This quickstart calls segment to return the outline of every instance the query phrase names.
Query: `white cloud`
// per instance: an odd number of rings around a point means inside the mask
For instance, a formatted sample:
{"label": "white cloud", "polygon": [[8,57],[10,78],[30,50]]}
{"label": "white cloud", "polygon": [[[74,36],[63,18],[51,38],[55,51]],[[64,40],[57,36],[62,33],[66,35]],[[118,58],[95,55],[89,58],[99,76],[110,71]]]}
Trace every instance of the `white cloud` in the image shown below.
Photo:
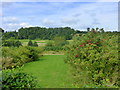
{"label": "white cloud", "polygon": [[[15,16],[19,17],[19,19],[14,17],[5,17],[8,19],[4,20],[4,21],[8,22],[9,26],[8,24],[9,27],[13,25],[13,27],[17,28],[20,27],[35,26],[36,24],[40,24],[37,26],[54,27],[69,26],[73,28],[81,30],[81,29],[85,29],[88,27],[97,27],[101,28],[101,27],[109,29],[113,29],[118,27],[117,25],[117,21],[118,19],[117,14],[118,10],[117,3],[105,3],[105,2],[100,3],[96,2],[98,3],[47,3],[47,5],[41,3],[37,3],[37,5],[33,5],[29,3],[15,3],[15,6],[13,5],[12,7],[22,7],[22,9],[20,8],[21,12],[23,16],[20,16],[17,12],[17,16],[15,13]],[[37,14],[35,12],[41,12]],[[11,12],[8,11],[6,12],[9,12],[8,14]],[[40,10],[37,8],[41,8]],[[7,28],[7,24],[5,27]],[[31,8],[31,9],[28,8],[32,7]],[[23,8],[25,10],[22,10]],[[30,10],[30,14],[29,12]],[[12,24],[9,24],[10,23]]]}
{"label": "white cloud", "polygon": [[99,2],[119,2],[119,0],[96,0]]}
{"label": "white cloud", "polygon": [[5,30],[9,30],[7,31],[12,30],[16,30],[20,28],[21,27],[31,27],[34,26],[29,24],[29,23],[24,22],[20,22],[19,18],[15,17],[3,17],[2,20],[3,25],[1,26],[5,28]]}
{"label": "white cloud", "polygon": [[31,25],[28,23],[22,22],[24,23],[20,23],[19,26],[24,27],[33,27],[33,25]]}
{"label": "white cloud", "polygon": [[[74,8],[72,8],[68,11],[63,13],[65,14],[62,14],[67,16],[68,17],[73,17],[71,18],[70,18],[67,20],[68,22],[69,20],[70,19],[71,21],[75,19],[75,20],[77,19],[78,21],[79,22],[73,25],[71,23],[71,27],[72,27],[76,29],[84,29],[88,27],[96,27],[109,29],[113,31],[113,30],[117,30],[118,26],[117,27],[118,23],[118,16],[117,12],[118,10],[117,3],[88,3],[88,4],[86,3]],[[73,13],[75,14],[72,14]],[[71,14],[73,15],[70,15]]]}
{"label": "white cloud", "polygon": [[2,21],[3,19],[3,23],[9,23],[18,22],[19,21],[17,17],[3,17]]}
{"label": "white cloud", "polygon": [[29,24],[24,22],[19,24],[19,25],[23,27],[27,26]]}
{"label": "white cloud", "polygon": [[28,24],[30,23],[23,22],[21,23],[8,23],[3,25],[6,32],[7,31],[12,31],[17,30],[22,27],[33,27],[33,25]]}
{"label": "white cloud", "polygon": [[66,24],[70,24],[71,25],[72,24],[76,24],[80,21],[74,17],[66,17],[62,19],[61,22]]}
{"label": "white cloud", "polygon": [[44,21],[42,23],[45,25],[49,25],[54,24],[54,21],[46,18],[42,20]]}
{"label": "white cloud", "polygon": [[19,25],[15,23],[14,23],[10,23],[6,25],[10,27],[17,26]]}

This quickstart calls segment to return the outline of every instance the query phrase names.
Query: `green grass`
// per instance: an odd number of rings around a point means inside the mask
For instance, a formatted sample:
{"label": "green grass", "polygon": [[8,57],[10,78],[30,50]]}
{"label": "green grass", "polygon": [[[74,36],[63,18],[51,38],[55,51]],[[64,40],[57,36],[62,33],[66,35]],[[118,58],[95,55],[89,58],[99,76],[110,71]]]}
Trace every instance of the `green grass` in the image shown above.
{"label": "green grass", "polygon": [[42,57],[37,61],[32,62],[25,64],[25,66],[23,68],[24,71],[31,74],[36,77],[37,77],[39,84],[42,88],[68,88],[72,87],[71,79],[69,74],[68,71],[69,73],[68,69],[68,65],[64,63],[65,56],[63,55],[46,55]]}
{"label": "green grass", "polygon": [[[45,44],[50,40],[46,40],[34,39],[36,40],[31,40],[32,42],[39,41],[43,41],[41,42],[37,42],[40,47],[40,44]],[[29,39],[24,39],[22,40],[18,40],[21,41],[21,42],[23,46],[27,46],[27,45],[29,41]]]}

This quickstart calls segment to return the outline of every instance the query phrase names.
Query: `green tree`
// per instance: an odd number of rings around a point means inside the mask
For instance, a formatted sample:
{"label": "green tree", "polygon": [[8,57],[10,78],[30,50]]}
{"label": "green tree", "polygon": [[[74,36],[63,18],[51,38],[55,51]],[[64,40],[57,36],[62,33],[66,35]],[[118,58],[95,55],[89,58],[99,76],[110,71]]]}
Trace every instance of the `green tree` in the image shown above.
{"label": "green tree", "polygon": [[7,40],[3,40],[2,42],[2,46],[15,47],[23,46],[22,45],[22,43],[20,41],[10,40],[5,41]]}
{"label": "green tree", "polygon": [[[118,54],[116,53],[120,52],[118,50],[118,36],[110,33],[102,32],[100,31],[102,30],[97,31],[94,29],[93,29],[85,35],[83,36],[75,36],[75,37],[71,43],[66,47],[67,50],[66,55],[67,57],[65,61],[66,62],[71,66],[71,71],[74,81],[74,85],[80,87],[88,88],[105,87],[118,87],[120,86],[119,81],[120,81],[119,78],[118,72],[119,74]],[[82,84],[81,82],[82,80]]]}
{"label": "green tree", "polygon": [[104,32],[104,28],[101,28],[100,31],[103,32]]}
{"label": "green tree", "polygon": [[96,30],[97,31],[100,29],[97,27]]}
{"label": "green tree", "polygon": [[38,47],[38,46],[37,42],[34,42],[33,46]]}
{"label": "green tree", "polygon": [[53,42],[54,40],[54,45],[57,46],[63,46],[68,43],[65,39],[64,37],[56,36],[55,38],[54,36]]}
{"label": "green tree", "polygon": [[16,41],[15,44],[15,46],[20,47],[18,46],[22,46],[22,43],[20,41]]}
{"label": "green tree", "polygon": [[87,29],[88,33],[90,30],[89,26]]}
{"label": "green tree", "polygon": [[33,44],[31,40],[28,42],[28,46],[33,46]]}

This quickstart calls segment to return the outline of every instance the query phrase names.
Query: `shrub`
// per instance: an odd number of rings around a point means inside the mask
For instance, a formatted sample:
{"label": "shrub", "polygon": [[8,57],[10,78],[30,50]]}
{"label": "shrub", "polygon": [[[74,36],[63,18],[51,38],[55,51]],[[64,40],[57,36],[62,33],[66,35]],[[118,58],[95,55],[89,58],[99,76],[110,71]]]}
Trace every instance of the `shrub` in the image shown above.
{"label": "shrub", "polygon": [[45,46],[44,49],[46,51],[56,51],[65,50],[65,48],[64,47],[56,46]]}
{"label": "shrub", "polygon": [[31,46],[38,47],[38,46],[37,42],[34,42],[34,44],[31,40],[28,42],[28,46]]}
{"label": "shrub", "polygon": [[13,47],[3,47],[2,51],[3,61],[2,63],[3,69],[6,68],[11,68],[13,66],[20,66],[28,62],[29,62],[33,61],[38,60],[39,56],[39,53],[43,52],[41,51],[43,50],[39,47],[21,47],[17,48]]}
{"label": "shrub", "polygon": [[28,46],[33,46],[33,44],[31,40],[28,42]]}
{"label": "shrub", "polygon": [[39,47],[40,48],[36,47],[26,47],[29,51],[30,52],[29,57],[32,61],[35,61],[39,59],[39,53],[43,52],[41,51],[43,50]]}
{"label": "shrub", "polygon": [[22,46],[22,43],[20,41],[10,40],[6,41],[8,40],[5,41],[4,39],[2,42],[2,46],[13,47],[18,47]]}
{"label": "shrub", "polygon": [[57,36],[53,38],[54,44],[56,46],[63,46],[69,43],[64,39],[66,38]]}
{"label": "shrub", "polygon": [[21,71],[16,71],[12,69],[13,70],[3,70],[2,75],[3,73],[2,78],[2,88],[5,89],[20,88],[35,88],[37,85],[37,81],[35,77],[33,77],[33,76]]}
{"label": "shrub", "polygon": [[2,62],[3,69],[6,68],[11,68],[13,66],[20,66],[27,62],[32,61],[31,57],[30,59],[29,56],[31,52],[26,48],[24,47],[15,48],[11,47],[12,48],[8,47],[3,47],[2,53],[3,59],[3,64]]}
{"label": "shrub", "polygon": [[78,86],[79,87],[85,87],[91,85],[102,87],[109,87],[120,86],[118,80],[119,82],[120,78],[118,76],[119,69],[118,64],[118,42],[117,44],[118,37],[115,35],[103,33],[103,31],[101,32],[93,30],[84,35],[75,37],[74,38],[73,42],[68,46],[66,47],[67,49],[67,54],[66,52],[67,58],[65,61],[65,62],[69,63],[72,69],[72,74],[75,81],[74,84]]}
{"label": "shrub", "polygon": [[46,46],[52,46],[50,47],[54,46],[54,42],[52,41],[48,41],[50,42],[47,42]]}
{"label": "shrub", "polygon": [[44,48],[45,51],[54,51],[65,50],[64,46],[68,44],[68,40],[67,42],[64,37],[60,37],[56,36],[57,37],[54,37],[53,41],[49,41]]}
{"label": "shrub", "polygon": [[33,46],[38,47],[38,46],[37,42],[34,42]]}

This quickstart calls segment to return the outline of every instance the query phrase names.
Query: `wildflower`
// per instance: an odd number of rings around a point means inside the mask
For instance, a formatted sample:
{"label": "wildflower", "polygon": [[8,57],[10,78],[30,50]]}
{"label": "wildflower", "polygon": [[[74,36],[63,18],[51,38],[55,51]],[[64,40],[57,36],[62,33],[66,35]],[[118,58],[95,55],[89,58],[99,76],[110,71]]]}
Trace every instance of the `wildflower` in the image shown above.
{"label": "wildflower", "polygon": [[80,47],[83,47],[85,45],[80,45]]}
{"label": "wildflower", "polygon": [[80,56],[78,55],[77,53],[75,56],[76,58]]}
{"label": "wildflower", "polygon": [[92,45],[92,43],[87,43],[90,45]]}
{"label": "wildflower", "polygon": [[78,48],[75,49],[78,50]]}

